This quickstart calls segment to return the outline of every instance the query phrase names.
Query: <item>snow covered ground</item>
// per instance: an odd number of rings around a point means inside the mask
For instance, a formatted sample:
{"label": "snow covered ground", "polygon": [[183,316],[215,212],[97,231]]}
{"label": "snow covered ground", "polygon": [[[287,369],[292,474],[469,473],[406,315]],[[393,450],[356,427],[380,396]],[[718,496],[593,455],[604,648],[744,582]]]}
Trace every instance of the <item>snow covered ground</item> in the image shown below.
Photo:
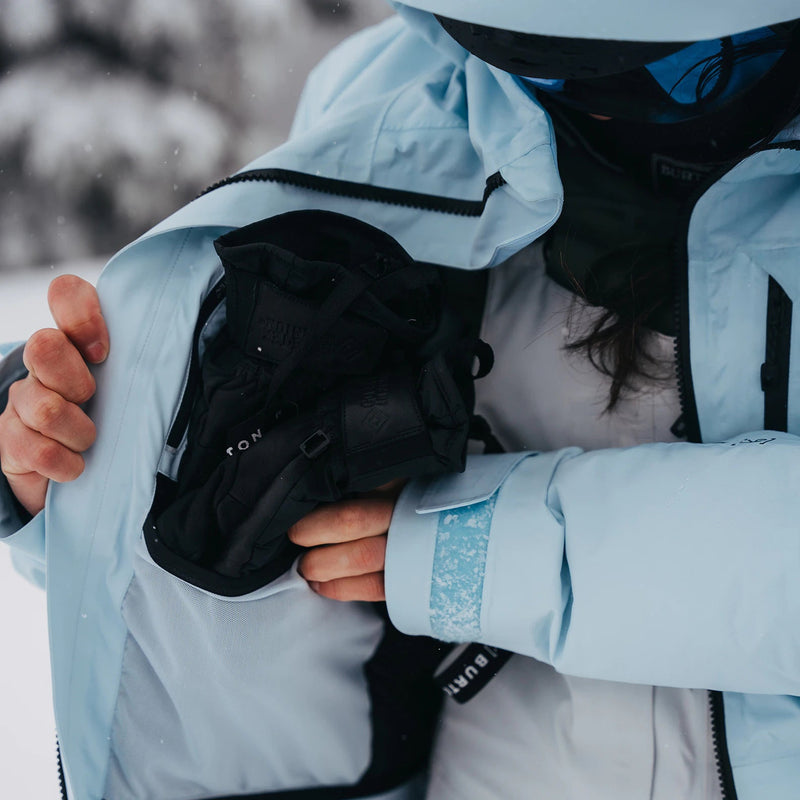
{"label": "snow covered ground", "polygon": [[[45,600],[44,594],[16,574],[11,565],[8,549],[0,544],[0,640],[2,644],[0,659],[0,797],[12,800],[54,800],[60,797],[58,788],[55,741],[55,725],[52,711]],[[0,274],[0,342],[22,340],[38,328],[53,326],[45,299],[48,282],[57,275],[69,271],[95,282],[102,263],[90,261],[59,268]]]}

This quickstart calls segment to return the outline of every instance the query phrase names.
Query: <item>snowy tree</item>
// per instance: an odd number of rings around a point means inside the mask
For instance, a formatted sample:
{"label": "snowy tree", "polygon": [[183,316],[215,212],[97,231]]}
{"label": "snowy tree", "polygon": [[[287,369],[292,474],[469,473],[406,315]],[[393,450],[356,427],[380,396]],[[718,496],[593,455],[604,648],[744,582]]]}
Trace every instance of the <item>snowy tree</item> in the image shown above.
{"label": "snowy tree", "polygon": [[284,139],[304,77],[320,56],[351,31],[384,18],[391,9],[381,0],[150,0],[4,0],[0,23],[0,166],[0,270],[113,251],[193,197],[198,191]]}

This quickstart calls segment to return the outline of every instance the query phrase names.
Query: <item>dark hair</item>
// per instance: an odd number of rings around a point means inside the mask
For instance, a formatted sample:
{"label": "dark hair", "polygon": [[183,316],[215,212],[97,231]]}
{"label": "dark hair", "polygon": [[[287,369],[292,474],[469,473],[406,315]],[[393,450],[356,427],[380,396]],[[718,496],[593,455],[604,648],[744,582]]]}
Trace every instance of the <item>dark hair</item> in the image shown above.
{"label": "dark hair", "polygon": [[[676,81],[673,90],[695,69],[701,69],[697,84],[697,100],[706,102],[727,85],[733,64],[786,48],[778,67],[771,69],[770,78],[714,116],[674,125],[653,125],[611,120],[595,121],[591,116],[571,109],[546,92],[537,92],[537,97],[554,120],[556,132],[567,136],[611,168],[611,172],[640,172],[654,151],[693,163],[717,166],[740,160],[754,144],[772,139],[798,112],[800,100],[797,66],[800,55],[800,19],[770,27],[777,36],[734,45],[730,38],[722,38],[719,52],[696,63]],[[559,257],[561,272],[567,276],[572,290],[577,296],[569,326],[571,333],[566,350],[583,353],[597,370],[612,379],[605,411],[612,412],[626,392],[640,390],[642,381],[662,382],[674,376],[674,362],[659,357],[652,346],[654,331],[674,334],[672,270],[668,266],[675,260],[669,244],[638,244],[620,248],[593,262],[587,273],[576,276],[570,269],[563,252]],[[581,308],[598,307],[588,326],[579,324],[575,313]],[[697,191],[691,183],[668,191],[678,197]],[[621,150],[629,163],[623,170],[616,166]]]}
{"label": "dark hair", "polygon": [[[602,274],[602,263],[597,264],[589,277],[582,283],[574,275],[570,275],[576,295],[568,324],[571,336],[565,348],[572,352],[582,352],[596,369],[612,380],[604,413],[612,412],[626,392],[639,390],[638,380],[659,383],[674,377],[674,363],[665,361],[654,353],[651,338],[655,335],[654,320],[670,319],[674,305],[671,273],[663,269],[663,260],[656,258],[655,248],[637,248],[630,253],[631,267],[624,280],[614,287],[604,287],[603,306],[593,302],[597,289],[598,275]],[[587,331],[578,318],[579,311],[598,307],[602,312],[592,320]]]}

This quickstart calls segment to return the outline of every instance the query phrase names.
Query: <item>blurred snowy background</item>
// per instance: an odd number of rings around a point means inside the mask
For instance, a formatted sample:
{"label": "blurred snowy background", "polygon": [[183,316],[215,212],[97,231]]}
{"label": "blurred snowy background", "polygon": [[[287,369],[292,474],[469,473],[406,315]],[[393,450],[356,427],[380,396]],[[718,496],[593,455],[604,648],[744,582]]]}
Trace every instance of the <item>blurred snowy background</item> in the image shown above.
{"label": "blurred snowy background", "polygon": [[307,72],[323,54],[350,32],[387,16],[390,7],[380,0],[77,0],[1,0],[0,17],[0,271],[35,264],[42,265],[114,251],[214,182],[282,141]]}
{"label": "blurred snowy background", "polygon": [[[199,192],[284,139],[306,74],[324,53],[351,32],[388,16],[388,5],[379,0],[0,0],[0,343],[23,339],[38,328],[51,324],[45,301],[46,286],[57,273],[74,272],[95,281],[105,258]],[[18,800],[53,800],[58,797],[44,595],[14,574],[6,548],[0,548],[0,797]]]}

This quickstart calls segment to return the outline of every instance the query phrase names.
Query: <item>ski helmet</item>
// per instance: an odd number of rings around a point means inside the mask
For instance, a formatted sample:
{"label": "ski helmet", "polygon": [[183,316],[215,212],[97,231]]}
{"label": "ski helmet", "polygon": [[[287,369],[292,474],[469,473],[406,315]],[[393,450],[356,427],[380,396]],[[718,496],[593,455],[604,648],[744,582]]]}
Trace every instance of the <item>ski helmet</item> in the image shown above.
{"label": "ski helmet", "polygon": [[[757,4],[735,0],[710,0],[699,10],[682,0],[669,4],[670,16],[685,14],[679,26],[674,18],[655,28],[650,23],[664,16],[666,7],[642,9],[630,0],[607,0],[603,3],[567,0],[555,4],[526,0],[505,0],[501,3],[458,0],[458,9],[452,0],[413,0],[405,4],[433,11],[445,31],[468,51],[487,63],[518,76],[524,84],[568,106],[592,114],[649,123],[682,123],[722,113],[726,125],[732,109],[744,109],[756,99],[762,107],[766,98],[794,97],[800,68],[800,26],[795,19],[800,12],[799,0],[767,0]],[[715,36],[701,39],[696,33],[715,30]],[[717,15],[713,26],[707,13],[711,7]],[[498,27],[497,20],[508,20],[512,28]],[[586,20],[594,19],[598,27],[593,31]],[[761,23],[757,28],[740,28],[753,22]],[[492,23],[482,24],[489,9]],[[572,35],[562,36],[551,31],[567,32],[571,27]],[[597,8],[605,10],[601,20]]]}
{"label": "ski helmet", "polygon": [[662,0],[644,3],[639,0],[400,0],[401,4],[467,23],[523,33],[530,33],[574,39],[581,38],[646,42],[690,42],[718,38],[795,19],[800,16],[800,3],[796,0]]}

